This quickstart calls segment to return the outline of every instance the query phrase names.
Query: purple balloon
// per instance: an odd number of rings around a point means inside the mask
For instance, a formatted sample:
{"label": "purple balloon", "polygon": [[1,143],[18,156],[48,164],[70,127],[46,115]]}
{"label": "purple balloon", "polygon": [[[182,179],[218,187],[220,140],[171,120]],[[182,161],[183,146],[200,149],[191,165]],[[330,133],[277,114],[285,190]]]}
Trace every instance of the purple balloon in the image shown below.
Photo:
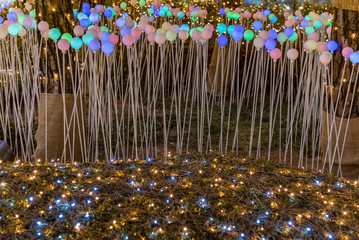
{"label": "purple balloon", "polygon": [[122,37],[126,35],[127,34],[131,34],[131,29],[127,27],[125,27],[121,29],[120,32],[120,33]]}
{"label": "purple balloon", "polygon": [[89,48],[93,51],[95,51],[99,50],[101,46],[100,42],[96,39],[92,39],[94,40],[91,40],[89,44]]}
{"label": "purple balloon", "polygon": [[123,28],[124,27],[126,23],[124,18],[119,18],[116,20],[116,24],[119,28]]}

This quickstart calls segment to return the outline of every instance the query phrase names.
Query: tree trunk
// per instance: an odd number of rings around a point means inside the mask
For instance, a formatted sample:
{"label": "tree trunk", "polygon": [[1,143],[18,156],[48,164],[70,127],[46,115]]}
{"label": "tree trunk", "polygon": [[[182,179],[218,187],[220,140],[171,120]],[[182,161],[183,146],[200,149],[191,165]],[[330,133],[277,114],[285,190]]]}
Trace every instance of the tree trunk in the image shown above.
{"label": "tree trunk", "polygon": [[[338,42],[339,46],[333,57],[334,64],[333,65],[334,96],[334,100],[338,96],[339,84],[342,78],[345,60],[341,53],[342,49],[346,47],[351,47],[354,51],[358,51],[359,41],[358,35],[359,33],[359,12],[352,10],[347,10],[335,7],[334,19],[332,29],[332,39]],[[342,89],[339,102],[337,114],[340,116],[348,117],[349,113],[351,97],[352,95],[349,96],[349,102],[345,103],[345,97],[347,92],[349,82],[352,70],[352,63],[348,60],[347,60]],[[359,95],[356,91],[351,117],[354,118],[359,117]],[[354,84],[353,84],[356,79],[357,71],[355,71],[352,76],[352,80],[351,89],[353,89]],[[344,106],[346,104],[347,106],[345,112],[343,112]],[[358,67],[354,68],[357,69]]]}

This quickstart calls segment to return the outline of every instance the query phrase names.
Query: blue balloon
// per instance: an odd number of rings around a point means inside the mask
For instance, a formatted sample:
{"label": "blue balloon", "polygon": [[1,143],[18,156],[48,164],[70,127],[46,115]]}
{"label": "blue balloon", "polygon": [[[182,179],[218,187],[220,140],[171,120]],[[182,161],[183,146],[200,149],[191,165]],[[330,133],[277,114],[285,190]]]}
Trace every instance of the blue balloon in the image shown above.
{"label": "blue balloon", "polygon": [[166,12],[164,10],[160,10],[159,13],[160,16],[165,16]]}
{"label": "blue balloon", "polygon": [[193,11],[197,11],[201,9],[197,7],[196,6],[193,10]]}
{"label": "blue balloon", "polygon": [[225,11],[224,8],[221,8],[219,11],[220,15],[225,15]]}
{"label": "blue balloon", "polygon": [[82,12],[86,15],[89,16],[91,14],[91,10],[86,8],[85,9],[84,8]]}
{"label": "blue balloon", "polygon": [[359,63],[359,52],[353,52],[350,56],[349,58],[352,63],[355,64]]}
{"label": "blue balloon", "polygon": [[103,33],[102,33],[101,37],[101,41],[104,42],[108,41],[110,34],[110,33],[105,32]]}
{"label": "blue balloon", "polygon": [[130,15],[126,12],[125,11],[122,15],[123,18],[125,18],[129,16]]}
{"label": "blue balloon", "polygon": [[235,32],[239,32],[243,34],[244,32],[244,27],[240,25],[237,25],[234,30]]}
{"label": "blue balloon", "polygon": [[243,33],[238,31],[234,31],[232,35],[232,38],[236,41],[240,41],[243,37]]}
{"label": "blue balloon", "polygon": [[271,13],[271,11],[269,9],[265,9],[263,13],[264,16],[266,17],[270,15]]}
{"label": "blue balloon", "polygon": [[91,7],[89,3],[84,3],[82,6],[83,9],[90,9]]}
{"label": "blue balloon", "polygon": [[80,21],[80,25],[84,28],[87,28],[89,25],[89,20],[87,19],[83,19]]}
{"label": "blue balloon", "polygon": [[272,29],[268,31],[269,37],[271,39],[276,39],[277,37],[277,32],[274,30]]}
{"label": "blue balloon", "polygon": [[4,21],[3,17],[0,16],[0,23],[1,25]]}
{"label": "blue balloon", "polygon": [[253,24],[253,29],[257,31],[261,29],[262,29],[262,23],[259,21],[254,21]]}
{"label": "blue balloon", "polygon": [[285,29],[284,32],[289,39],[292,35],[293,37],[294,32],[293,28],[289,27]]}
{"label": "blue balloon", "polygon": [[188,33],[190,30],[190,29],[189,25],[185,24],[182,24],[179,29],[179,31],[184,30],[186,30]]}
{"label": "blue balloon", "polygon": [[223,23],[221,23],[217,25],[217,31],[221,34],[223,34],[226,30],[227,28],[225,24]]}
{"label": "blue balloon", "polygon": [[107,41],[103,42],[103,43],[101,47],[101,50],[106,54],[111,54],[114,50],[114,45],[108,41]]}
{"label": "blue balloon", "polygon": [[96,23],[99,19],[100,18],[98,14],[96,13],[92,13],[89,15],[89,19],[92,20],[90,21]]}
{"label": "blue balloon", "polygon": [[228,42],[228,38],[224,35],[222,35],[217,38],[217,42],[221,47],[225,46]]}
{"label": "blue balloon", "polygon": [[278,18],[275,16],[274,16],[270,19],[273,23],[277,22]]}
{"label": "blue balloon", "polygon": [[85,45],[89,45],[89,43],[95,38],[90,34],[84,34],[82,38],[82,40]]}
{"label": "blue balloon", "polygon": [[71,47],[76,50],[80,49],[82,47],[83,43],[81,39],[77,37],[73,38],[72,37],[71,43]]}
{"label": "blue balloon", "polygon": [[158,17],[160,16],[160,14],[158,10],[155,11],[155,16]]}
{"label": "blue balloon", "polygon": [[96,39],[94,39],[89,43],[89,47],[92,51],[96,51],[99,50],[99,49],[101,46],[100,42]]}
{"label": "blue balloon", "polygon": [[305,28],[309,26],[309,23],[305,20],[303,20],[300,25],[301,25],[302,28]]}
{"label": "blue balloon", "polygon": [[109,9],[107,9],[104,13],[105,17],[109,18],[112,17],[112,11]]}
{"label": "blue balloon", "polygon": [[16,16],[17,15],[13,12],[9,12],[7,15],[7,19],[11,21],[15,20]]}
{"label": "blue balloon", "polygon": [[264,42],[264,45],[266,49],[270,51],[274,49],[275,47],[276,49],[276,41],[272,39],[269,38],[269,39]]}
{"label": "blue balloon", "polygon": [[121,29],[120,32],[121,36],[123,37],[127,34],[131,34],[131,29],[127,27],[125,27]]}
{"label": "blue balloon", "polygon": [[150,16],[149,19],[150,22],[152,22],[156,19],[155,18],[154,16]]}
{"label": "blue balloon", "polygon": [[328,50],[332,52],[336,51],[338,47],[338,43],[335,41],[330,41],[326,44],[328,45],[326,46]]}
{"label": "blue balloon", "polygon": [[119,18],[116,20],[116,24],[119,28],[123,28],[124,27],[126,23],[124,18]]}

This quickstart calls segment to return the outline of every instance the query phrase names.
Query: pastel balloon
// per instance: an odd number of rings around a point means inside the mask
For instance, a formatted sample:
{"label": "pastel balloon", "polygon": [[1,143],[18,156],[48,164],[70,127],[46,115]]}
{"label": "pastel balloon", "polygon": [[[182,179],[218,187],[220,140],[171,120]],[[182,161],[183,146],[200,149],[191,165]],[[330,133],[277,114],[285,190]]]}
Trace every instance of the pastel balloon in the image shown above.
{"label": "pastel balloon", "polygon": [[31,27],[33,23],[33,19],[28,17],[29,18],[25,18],[23,22],[23,25],[28,28],[30,28]]}
{"label": "pastel balloon", "polygon": [[307,40],[305,43],[306,48],[310,51],[314,51],[312,50],[316,49],[317,45],[317,42],[313,40]]}
{"label": "pastel balloon", "polygon": [[82,47],[83,43],[81,39],[77,37],[76,37],[72,39],[70,43],[70,44],[73,49],[78,50]]}
{"label": "pastel balloon", "polygon": [[89,44],[94,38],[91,34],[87,33],[88,34],[84,34],[82,37],[82,40],[85,45],[89,45]]}
{"label": "pastel balloon", "polygon": [[323,52],[320,56],[320,61],[321,63],[326,65],[329,64],[332,58],[332,55],[328,52]]}
{"label": "pastel balloon", "polygon": [[132,28],[131,34],[134,38],[135,40],[139,38],[141,36],[141,32],[139,28],[134,28],[133,30]]}
{"label": "pastel balloon", "polygon": [[243,35],[245,40],[249,41],[253,39],[254,35],[254,32],[250,30],[246,30]]}
{"label": "pastel balloon", "polygon": [[289,49],[287,52],[287,57],[291,60],[293,61],[297,59],[299,55],[298,51],[295,49]]}
{"label": "pastel balloon", "polygon": [[286,34],[281,32],[281,33],[278,34],[277,37],[278,42],[283,43],[287,40],[287,35]]}
{"label": "pastel balloon", "polygon": [[8,30],[9,34],[15,36],[20,33],[21,29],[17,24],[11,24],[8,28]]}
{"label": "pastel balloon", "polygon": [[196,30],[193,31],[192,36],[193,40],[198,41],[200,40],[202,36],[201,31],[200,31],[196,29]]}
{"label": "pastel balloon", "polygon": [[313,32],[308,35],[308,40],[312,39],[311,40],[319,41],[319,34],[315,32]]}
{"label": "pastel balloon", "polygon": [[67,51],[70,47],[70,45],[69,41],[68,41],[65,39],[60,39],[58,42],[58,48],[63,52]]}
{"label": "pastel balloon", "polygon": [[123,18],[118,18],[116,21],[116,25],[120,28],[124,27],[126,23],[125,19]]}
{"label": "pastel balloon", "polygon": [[270,52],[270,57],[274,60],[278,60],[281,56],[281,50],[277,48],[276,48],[271,51]]}
{"label": "pastel balloon", "polygon": [[156,33],[155,38],[155,42],[160,45],[164,44],[166,40],[166,38],[164,34],[162,33]]}
{"label": "pastel balloon", "polygon": [[37,25],[37,29],[38,28],[40,32],[46,32],[49,28],[49,24],[47,22],[43,21],[42,21]]}
{"label": "pastel balloon", "polygon": [[166,37],[168,41],[172,42],[176,39],[177,35],[176,32],[175,32],[172,30],[168,30],[166,33]]}
{"label": "pastel balloon", "polygon": [[209,40],[212,36],[212,32],[208,29],[206,29],[201,32],[202,36],[202,38],[205,40]]}
{"label": "pastel balloon", "polygon": [[151,32],[147,34],[147,39],[152,45],[155,41],[155,35],[157,35],[153,32]]}
{"label": "pastel balloon", "polygon": [[320,53],[326,50],[326,47],[327,43],[325,42],[318,42],[317,45],[316,50]]}
{"label": "pastel balloon", "polygon": [[84,34],[84,28],[82,26],[78,25],[76,25],[74,29],[74,34],[77,36],[83,36]]}
{"label": "pastel balloon", "polygon": [[168,22],[164,22],[162,25],[162,29],[166,32],[171,29],[171,24]]}
{"label": "pastel balloon", "polygon": [[73,38],[71,34],[67,33],[64,33],[61,37],[61,39],[64,39],[70,42],[71,42],[72,38]]}
{"label": "pastel balloon", "polygon": [[263,39],[265,41],[269,39],[269,33],[266,31],[262,31],[259,33],[259,37]]}
{"label": "pastel balloon", "polygon": [[262,38],[258,37],[259,38],[255,38],[253,42],[254,46],[258,49],[262,48],[264,44],[264,40]]}
{"label": "pastel balloon", "polygon": [[346,47],[342,50],[342,54],[344,58],[348,59],[353,52],[354,52],[352,48],[348,47]]}
{"label": "pastel balloon", "polygon": [[188,31],[184,30],[181,30],[178,35],[181,40],[184,41],[188,39],[189,35]]}
{"label": "pastel balloon", "polygon": [[0,28],[0,38],[1,40],[6,38],[8,34],[8,32],[6,28],[2,26]]}

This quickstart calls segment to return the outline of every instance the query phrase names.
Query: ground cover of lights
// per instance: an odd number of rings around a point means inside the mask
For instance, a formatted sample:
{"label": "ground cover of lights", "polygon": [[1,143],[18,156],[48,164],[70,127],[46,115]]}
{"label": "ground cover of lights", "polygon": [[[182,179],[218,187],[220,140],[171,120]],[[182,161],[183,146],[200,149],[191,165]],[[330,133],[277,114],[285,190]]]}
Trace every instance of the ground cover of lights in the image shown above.
{"label": "ground cover of lights", "polygon": [[0,163],[0,235],[7,238],[56,239],[84,238],[89,239],[214,239],[287,239],[299,238],[328,239],[353,239],[359,237],[359,191],[357,182],[290,168],[271,161],[245,159],[212,155],[203,156],[193,155],[172,157],[166,161],[150,159],[139,161],[130,160],[122,161],[114,161],[110,164],[90,164],[62,165],[55,162],[47,164]]}

